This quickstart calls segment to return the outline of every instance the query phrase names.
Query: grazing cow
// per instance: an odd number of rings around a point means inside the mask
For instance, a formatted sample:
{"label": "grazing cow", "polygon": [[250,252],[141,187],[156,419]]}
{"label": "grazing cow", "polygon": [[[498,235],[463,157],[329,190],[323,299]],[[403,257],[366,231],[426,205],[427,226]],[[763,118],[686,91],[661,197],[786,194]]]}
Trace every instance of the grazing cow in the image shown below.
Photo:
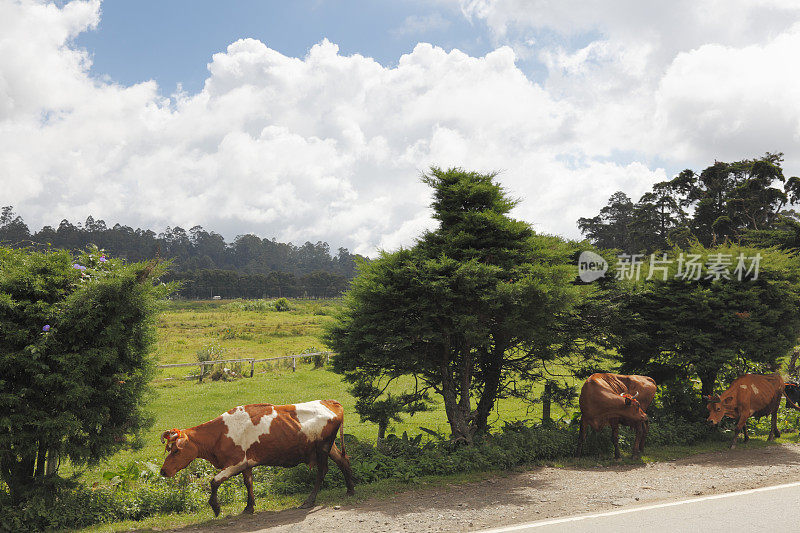
{"label": "grazing cow", "polygon": [[703,397],[708,401],[707,408],[709,412],[708,421],[716,425],[726,416],[737,420],[731,447],[735,447],[739,431],[744,431],[744,443],[749,440],[746,423],[748,418],[753,417],[760,418],[768,414],[772,415],[770,432],[767,440],[772,440],[780,436],[777,426],[777,413],[781,399],[784,393],[785,384],[779,373],[767,375],[747,374],[736,379],[724,393],[710,397]]}
{"label": "grazing cow", "polygon": [[619,424],[634,428],[636,435],[632,451],[633,457],[638,458],[643,450],[645,438],[649,427],[648,419],[645,412],[655,396],[656,384],[651,377],[636,375],[620,375],[608,373],[595,373],[588,378],[582,387],[579,402],[581,413],[579,440],[576,456],[580,456],[587,433],[587,427],[591,426],[594,431],[599,431],[606,425],[611,425],[614,444],[614,457],[619,460]]}
{"label": "grazing cow", "polygon": [[[322,400],[290,405],[255,404],[236,407],[210,421],[188,429],[165,431],[161,437],[169,453],[161,470],[162,476],[171,477],[198,457],[206,460],[221,471],[211,479],[211,494],[209,502],[216,516],[221,512],[217,499],[217,489],[227,479],[241,473],[248,492],[248,498],[244,513],[253,513],[254,505],[252,466],[263,465],[292,467],[304,462],[317,468],[317,476],[313,491],[300,507],[305,508],[312,507],[323,479],[328,469],[328,456],[338,465],[344,475],[348,495],[355,493],[349,458],[344,454],[343,407],[335,400]],[[334,442],[338,430],[342,435],[342,451],[338,450]]]}

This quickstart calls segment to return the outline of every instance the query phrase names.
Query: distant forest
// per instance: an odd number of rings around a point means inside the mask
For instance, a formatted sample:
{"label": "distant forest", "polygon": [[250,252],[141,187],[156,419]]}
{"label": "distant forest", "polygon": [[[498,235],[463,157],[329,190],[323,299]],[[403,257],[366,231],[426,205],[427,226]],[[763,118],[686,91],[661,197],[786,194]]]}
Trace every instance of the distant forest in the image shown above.
{"label": "distant forest", "polygon": [[5,206],[0,213],[0,245],[11,247],[57,248],[78,251],[93,243],[111,255],[133,262],[148,260],[157,256],[173,261],[171,270],[164,280],[182,282],[179,296],[187,298],[209,298],[216,295],[225,298],[309,297],[318,298],[338,296],[344,291],[355,274],[357,256],[342,247],[333,256],[326,242],[307,242],[300,246],[259,237],[252,234],[240,235],[228,244],[220,234],[195,226],[187,231],[181,227],[167,228],[162,233],[116,224],[109,228],[105,222],[89,216],[83,224],[62,220],[58,227],[45,226],[33,234],[20,216],[15,214],[12,206]]}

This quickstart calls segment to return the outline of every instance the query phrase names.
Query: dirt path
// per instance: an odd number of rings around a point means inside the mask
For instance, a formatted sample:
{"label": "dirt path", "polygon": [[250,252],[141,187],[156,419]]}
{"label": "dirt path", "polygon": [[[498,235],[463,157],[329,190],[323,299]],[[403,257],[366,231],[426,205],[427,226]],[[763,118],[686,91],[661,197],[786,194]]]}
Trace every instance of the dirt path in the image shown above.
{"label": "dirt path", "polygon": [[225,522],[218,521],[188,527],[180,531],[214,531],[237,532],[268,530],[272,533],[306,533],[323,531],[414,532],[470,531],[586,512],[598,512],[624,507],[694,496],[728,492],[800,480],[800,445],[787,444],[757,449],[744,449],[703,454],[671,462],[590,468],[537,468],[528,472],[493,478],[481,482],[404,492],[386,499],[364,501],[338,509],[319,507],[309,510],[294,509],[277,512],[263,512],[250,517],[237,517]]}

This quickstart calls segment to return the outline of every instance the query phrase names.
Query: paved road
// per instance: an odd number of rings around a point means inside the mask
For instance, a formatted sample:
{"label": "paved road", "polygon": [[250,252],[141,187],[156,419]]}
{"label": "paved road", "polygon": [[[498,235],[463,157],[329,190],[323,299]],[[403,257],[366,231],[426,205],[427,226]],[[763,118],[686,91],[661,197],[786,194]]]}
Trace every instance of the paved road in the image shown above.
{"label": "paved road", "polygon": [[664,503],[624,509],[589,515],[580,515],[488,530],[482,533],[545,533],[568,532],[572,533],[607,532],[624,533],[677,532],[730,533],[734,531],[797,531],[800,526],[800,482]]}

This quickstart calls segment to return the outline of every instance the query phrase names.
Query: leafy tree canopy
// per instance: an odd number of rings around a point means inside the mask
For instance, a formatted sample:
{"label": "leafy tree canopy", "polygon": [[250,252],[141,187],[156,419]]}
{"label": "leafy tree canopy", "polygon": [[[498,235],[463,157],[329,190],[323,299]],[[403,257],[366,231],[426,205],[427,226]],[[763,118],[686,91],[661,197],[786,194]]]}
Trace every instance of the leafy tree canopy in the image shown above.
{"label": "leafy tree canopy", "polygon": [[[362,417],[381,414],[368,408],[380,399],[402,400],[416,410],[430,392],[441,395],[453,438],[470,442],[476,434],[487,431],[489,414],[498,398],[514,393],[517,383],[533,376],[542,359],[551,357],[559,318],[571,310],[582,289],[572,284],[576,271],[570,263],[575,249],[558,238],[536,235],[527,224],[507,216],[515,203],[495,181],[495,175],[433,168],[422,179],[433,188],[433,210],[440,227],[423,235],[414,247],[380,255],[377,260],[362,264],[347,296],[341,317],[326,331],[326,342],[338,353],[333,368],[354,385],[353,394],[370,400],[361,404]],[[383,410],[390,403],[379,403]]]}

